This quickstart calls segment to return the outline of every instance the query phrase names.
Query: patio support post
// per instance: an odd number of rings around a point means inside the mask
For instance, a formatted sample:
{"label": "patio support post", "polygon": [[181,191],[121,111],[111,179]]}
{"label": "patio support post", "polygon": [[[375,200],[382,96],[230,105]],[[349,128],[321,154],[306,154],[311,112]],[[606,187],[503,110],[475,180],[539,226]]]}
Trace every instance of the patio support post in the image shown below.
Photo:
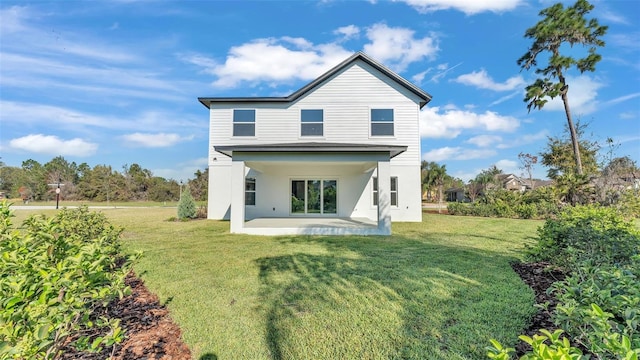
{"label": "patio support post", "polygon": [[390,184],[391,186],[390,175],[390,162],[388,159],[384,161],[378,161],[377,165],[378,197],[378,230],[381,235],[391,235],[391,216],[390,211],[391,201]]}
{"label": "patio support post", "polygon": [[231,179],[231,202],[230,225],[230,233],[242,233],[244,228],[245,216],[245,161],[232,160]]}

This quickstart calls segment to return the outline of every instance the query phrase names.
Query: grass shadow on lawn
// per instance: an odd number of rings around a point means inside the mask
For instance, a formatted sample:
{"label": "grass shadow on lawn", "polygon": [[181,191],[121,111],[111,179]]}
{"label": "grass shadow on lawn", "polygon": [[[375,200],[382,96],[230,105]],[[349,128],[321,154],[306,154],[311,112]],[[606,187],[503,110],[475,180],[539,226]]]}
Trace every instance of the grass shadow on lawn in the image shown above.
{"label": "grass shadow on lawn", "polygon": [[[281,242],[324,246],[326,254],[299,253],[255,259],[263,287],[261,291],[263,311],[267,314],[266,329],[267,342],[273,359],[314,358],[372,359],[383,358],[415,358],[448,359],[483,358],[490,337],[512,344],[533,313],[533,294],[511,269],[508,263],[515,259],[509,251],[491,251],[469,246],[403,237],[353,237],[347,239],[339,237],[304,237],[282,238]],[[443,235],[431,234],[432,239],[442,239]]]}

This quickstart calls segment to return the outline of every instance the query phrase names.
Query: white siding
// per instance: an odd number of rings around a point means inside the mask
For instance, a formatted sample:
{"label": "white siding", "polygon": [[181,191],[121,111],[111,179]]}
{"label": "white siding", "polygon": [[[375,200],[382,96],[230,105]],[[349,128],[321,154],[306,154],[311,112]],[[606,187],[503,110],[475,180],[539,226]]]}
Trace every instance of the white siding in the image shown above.
{"label": "white siding", "polygon": [[[215,152],[213,148],[219,145],[264,144],[294,142],[319,141],[345,143],[398,145],[408,146],[407,151],[391,160],[391,175],[399,177],[399,206],[391,209],[393,221],[421,221],[419,106],[420,99],[414,94],[361,60],[357,60],[293,103],[212,103],[210,111],[210,139],[209,160],[210,170],[209,201],[209,218],[219,219],[228,214],[230,199],[228,195],[231,159],[225,155]],[[339,166],[304,167],[282,164],[274,166],[272,170],[257,174],[257,203],[255,207],[247,207],[246,213],[247,219],[262,216],[289,216],[290,179],[297,177],[336,177],[338,181],[338,216],[346,216],[376,218],[377,211],[371,200],[371,177],[373,172],[354,174]],[[370,137],[370,112],[371,108],[390,108],[394,110],[394,137]],[[300,137],[300,109],[324,109],[323,137]],[[256,109],[256,137],[233,137],[233,109]]]}
{"label": "white siding", "polygon": [[[262,144],[291,142],[318,141],[317,137],[309,138],[300,136],[300,109],[324,109],[324,135],[321,141],[349,143],[367,143],[408,146],[407,151],[391,161],[394,165],[417,165],[420,161],[419,108],[417,97],[362,61],[357,61],[294,103],[273,104],[257,103],[243,103],[213,104],[210,113],[210,162],[212,166],[230,161],[227,157],[214,151],[214,145]],[[370,108],[394,108],[394,137],[370,137]],[[233,137],[233,112],[235,108],[256,109],[256,137]]]}

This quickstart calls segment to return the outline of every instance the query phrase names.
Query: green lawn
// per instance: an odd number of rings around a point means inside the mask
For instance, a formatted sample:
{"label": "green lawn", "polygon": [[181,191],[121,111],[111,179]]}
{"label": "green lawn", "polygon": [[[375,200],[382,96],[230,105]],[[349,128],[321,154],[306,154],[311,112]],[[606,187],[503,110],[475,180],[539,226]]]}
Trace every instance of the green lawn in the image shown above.
{"label": "green lawn", "polygon": [[485,348],[492,337],[514,346],[518,335],[534,312],[532,292],[510,268],[509,262],[520,258],[523,245],[532,241],[540,221],[461,217],[425,213],[423,223],[395,223],[392,237],[324,236],[291,236],[269,237],[228,234],[228,222],[202,220],[187,222],[170,222],[164,221],[175,214],[176,209],[155,208],[151,209],[115,209],[103,210],[114,223],[125,227],[124,240],[129,250],[145,252],[136,269],[149,286],[170,309],[196,359],[394,359],[485,359]]}

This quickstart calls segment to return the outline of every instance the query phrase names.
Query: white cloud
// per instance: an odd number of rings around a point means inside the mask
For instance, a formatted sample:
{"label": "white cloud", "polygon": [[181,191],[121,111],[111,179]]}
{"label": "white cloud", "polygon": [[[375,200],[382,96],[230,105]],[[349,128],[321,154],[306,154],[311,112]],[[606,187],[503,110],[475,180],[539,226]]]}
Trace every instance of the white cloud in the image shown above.
{"label": "white cloud", "polygon": [[238,86],[242,82],[282,82],[294,80],[312,80],[339,63],[353,53],[333,44],[323,44],[315,46],[299,39],[292,42],[293,38],[267,38],[259,39],[231,48],[224,63],[220,64],[202,55],[192,55],[182,59],[193,64],[204,67],[204,71],[218,77],[212,85],[225,88]]}
{"label": "white cloud", "polygon": [[[451,67],[448,66],[448,63],[441,64],[437,65],[436,70],[436,72],[430,79],[431,82],[438,83],[440,79],[444,77],[451,71],[461,65],[462,65],[462,62],[459,63]],[[432,70],[432,68],[430,68],[426,71],[428,71]]]}
{"label": "white cloud", "polygon": [[[249,42],[231,48],[223,64],[202,54],[181,55],[182,60],[202,68],[204,72],[215,76],[214,86],[225,88],[235,87],[243,83],[275,82],[280,83],[298,80],[313,80],[354,53],[340,46],[340,41],[316,45],[304,38],[281,37],[255,39]],[[398,27],[389,27],[384,24],[376,24],[366,29],[366,33],[369,43],[364,45],[364,51],[375,59],[397,71],[403,71],[409,64],[426,59],[433,59],[438,51],[437,40],[434,35],[416,39],[414,30]],[[339,28],[335,32],[344,36],[353,36],[360,32],[359,28],[352,25]]]}
{"label": "white cloud", "polygon": [[471,149],[460,147],[444,147],[442,148],[434,149],[424,153],[423,152],[422,159],[426,161],[430,161],[439,162],[449,160],[467,160],[487,158],[497,154],[496,150],[488,149]]}
{"label": "white cloud", "polygon": [[629,23],[628,19],[621,15],[606,9],[602,11],[601,10],[598,17],[604,20],[608,23],[614,23],[628,25]]}
{"label": "white cloud", "polygon": [[542,130],[538,132],[531,134],[525,134],[513,137],[509,137],[508,140],[498,142],[494,144],[495,148],[502,149],[514,148],[521,146],[538,142],[547,138],[549,133],[547,130]]}
{"label": "white cloud", "polygon": [[627,101],[635,98],[640,97],[640,92],[636,92],[636,93],[629,94],[624,96],[621,96],[617,98],[608,101],[603,105],[612,105]]}
{"label": "white cloud", "polygon": [[134,146],[149,147],[153,148],[164,147],[169,147],[183,141],[191,140],[194,137],[181,137],[180,135],[173,133],[158,133],[154,134],[146,133],[133,133],[121,136],[125,141],[129,142],[129,145]]}
{"label": "white cloud", "polygon": [[[566,82],[569,86],[568,97],[570,108],[572,113],[577,115],[588,114],[596,110],[598,103],[596,99],[598,89],[605,85],[585,75],[581,75],[577,77],[566,76]],[[552,111],[564,111],[564,106],[561,98],[558,95],[555,99],[551,99],[544,105],[543,110]]]}
{"label": "white cloud", "polygon": [[120,117],[113,115],[94,114],[63,107],[30,103],[7,101],[0,100],[0,121],[4,124],[13,124],[47,126],[77,131],[87,128],[95,128],[125,130],[146,130],[151,128],[160,131],[181,128],[189,128],[200,129],[205,128],[209,125],[204,123],[198,118],[190,119],[183,114],[173,114],[168,111],[148,111],[129,115],[125,117]]}
{"label": "white cloud", "polygon": [[522,1],[520,0],[436,0],[393,0],[395,1],[404,2],[413,7],[418,11],[422,13],[434,12],[440,10],[455,9],[463,12],[468,15],[471,15],[487,11],[495,12],[498,13],[515,9]]}
{"label": "white cloud", "polygon": [[619,118],[625,120],[634,119],[638,116],[637,113],[630,111],[626,111],[628,112],[623,112],[619,114]]}
{"label": "white cloud", "polygon": [[496,100],[489,104],[490,107],[493,106],[497,105],[506,101],[518,95],[524,94],[523,93],[523,91],[519,90],[517,90]]}
{"label": "white cloud", "polygon": [[425,58],[433,60],[439,50],[438,45],[438,39],[433,35],[421,38],[415,38],[415,31],[407,28],[395,27],[390,27],[382,23],[378,23],[368,28],[366,34],[371,43],[364,46],[364,51],[375,59],[386,64],[396,71],[401,72],[411,63],[425,59]]}
{"label": "white cloud", "polygon": [[502,142],[502,138],[501,136],[493,135],[480,135],[471,138],[464,142],[475,145],[479,147],[483,147],[496,146],[496,145],[501,143]]}
{"label": "white cloud", "polygon": [[519,127],[520,121],[514,117],[501,115],[495,112],[487,111],[481,114],[465,110],[461,110],[453,108],[445,109],[441,112],[439,107],[425,107],[420,113],[420,127],[421,137],[426,138],[454,138],[461,134],[463,130],[478,129],[488,131],[513,132]]}
{"label": "white cloud", "polygon": [[343,38],[343,40],[347,40],[358,36],[360,32],[360,28],[354,25],[350,25],[342,27],[341,27],[335,30],[333,34],[341,35]]}
{"label": "white cloud", "polygon": [[523,87],[525,83],[524,79],[520,76],[515,76],[508,79],[502,83],[496,83],[487,73],[485,69],[481,69],[480,71],[475,71],[471,73],[458,76],[454,81],[463,84],[477,87],[483,89],[487,89],[495,91],[508,91],[513,90],[519,87]]}
{"label": "white cloud", "polygon": [[99,145],[88,142],[79,138],[75,138],[70,140],[62,140],[56,136],[37,134],[32,134],[23,137],[10,140],[9,144],[11,148],[39,154],[57,155],[66,156],[75,156],[84,157],[94,155]]}
{"label": "white cloud", "polygon": [[519,171],[518,167],[519,165],[516,161],[504,159],[503,159],[496,162],[495,165],[497,168],[503,171],[503,173],[508,174],[512,173],[517,175]]}

